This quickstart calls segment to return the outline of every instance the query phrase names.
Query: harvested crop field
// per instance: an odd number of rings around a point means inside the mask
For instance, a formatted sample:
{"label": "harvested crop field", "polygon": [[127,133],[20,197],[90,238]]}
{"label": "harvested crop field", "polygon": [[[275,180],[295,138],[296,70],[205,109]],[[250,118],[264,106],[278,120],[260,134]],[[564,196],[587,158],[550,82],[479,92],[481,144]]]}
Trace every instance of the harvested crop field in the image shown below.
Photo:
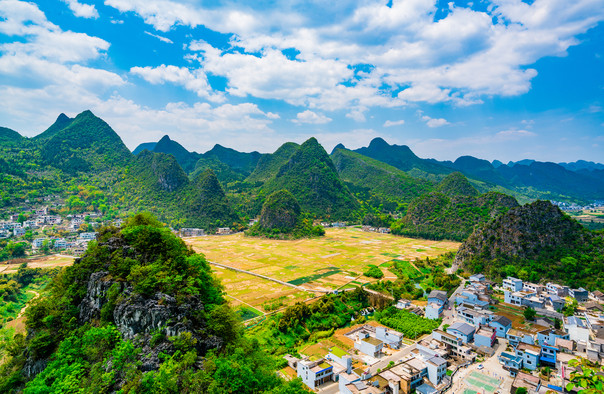
{"label": "harvested crop field", "polygon": [[[364,232],[359,228],[348,227],[343,229],[327,228],[325,237],[288,241],[246,237],[241,233],[223,236],[208,236],[185,239],[196,251],[204,254],[210,261],[273,278],[307,289],[329,291],[337,289],[350,283],[360,284],[375,280],[362,275],[370,264],[380,266],[387,279],[395,279],[394,275],[386,269],[393,259],[412,261],[418,258],[435,257],[446,252],[457,250],[460,244],[456,242],[421,240],[383,234]],[[276,298],[286,295],[285,304],[289,304],[305,299],[304,292],[291,287],[247,274],[213,266],[213,270],[221,280],[227,292],[236,304],[246,304],[263,311],[262,304]]]}

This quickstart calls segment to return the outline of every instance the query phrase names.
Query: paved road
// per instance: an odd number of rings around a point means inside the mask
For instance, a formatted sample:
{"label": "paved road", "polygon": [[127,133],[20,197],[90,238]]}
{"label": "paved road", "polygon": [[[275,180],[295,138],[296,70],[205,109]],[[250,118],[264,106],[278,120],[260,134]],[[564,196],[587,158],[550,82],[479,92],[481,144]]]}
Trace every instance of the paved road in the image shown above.
{"label": "paved road", "polygon": [[456,312],[454,307],[455,305],[455,301],[456,297],[465,287],[466,280],[462,278],[460,285],[458,287],[452,294],[449,298],[448,306],[444,308],[443,315],[443,322],[441,328],[446,324],[452,324],[455,320],[456,316]]}

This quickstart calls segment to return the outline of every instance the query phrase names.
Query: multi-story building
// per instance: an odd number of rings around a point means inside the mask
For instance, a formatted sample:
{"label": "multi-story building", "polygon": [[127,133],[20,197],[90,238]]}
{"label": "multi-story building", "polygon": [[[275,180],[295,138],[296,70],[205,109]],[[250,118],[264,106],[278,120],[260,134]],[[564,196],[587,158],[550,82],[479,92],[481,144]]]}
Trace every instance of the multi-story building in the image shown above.
{"label": "multi-story building", "polygon": [[317,361],[302,360],[297,363],[297,374],[307,386],[314,390],[314,389],[331,380],[333,375],[333,366],[328,363],[325,360],[321,359]]}
{"label": "multi-story building", "polygon": [[398,349],[401,347],[402,339],[404,335],[401,333],[391,329],[384,327],[376,327],[376,332],[375,337],[379,340],[383,342],[387,347],[394,349]]}
{"label": "multi-story building", "polygon": [[464,344],[472,342],[474,338],[475,329],[476,328],[466,323],[461,322],[457,322],[447,327],[446,332],[455,336],[461,339]]}
{"label": "multi-story building", "polygon": [[522,358],[522,367],[530,370],[534,370],[538,367],[539,363],[539,359],[541,354],[541,350],[538,346],[522,343],[520,343],[516,348],[515,352],[517,357],[518,356]]}
{"label": "multi-story building", "polygon": [[494,346],[497,336],[496,329],[486,326],[482,326],[477,331],[474,336],[474,342],[475,346],[480,347],[492,348]]}
{"label": "multi-story building", "polygon": [[522,290],[523,288],[523,283],[520,279],[508,276],[507,278],[503,280],[502,287],[506,290],[508,290],[512,292],[517,292]]}
{"label": "multi-story building", "polygon": [[577,302],[587,302],[589,297],[589,292],[585,289],[581,287],[578,289],[570,289],[569,294],[569,295],[577,300]]}
{"label": "multi-story building", "polygon": [[510,319],[504,316],[499,315],[495,315],[491,321],[490,321],[489,325],[495,329],[498,337],[505,338],[508,332],[512,327],[512,323]]}

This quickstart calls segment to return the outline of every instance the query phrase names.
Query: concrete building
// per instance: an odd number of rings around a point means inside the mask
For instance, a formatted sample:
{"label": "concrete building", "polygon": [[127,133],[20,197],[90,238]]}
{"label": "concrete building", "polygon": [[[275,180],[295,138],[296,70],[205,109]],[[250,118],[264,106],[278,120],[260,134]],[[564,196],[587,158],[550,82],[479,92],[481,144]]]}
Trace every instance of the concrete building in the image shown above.
{"label": "concrete building", "polygon": [[67,248],[67,242],[64,240],[66,239],[55,239],[53,244],[53,248],[56,250],[62,250]]}
{"label": "concrete building", "polygon": [[495,315],[491,321],[490,321],[489,325],[495,329],[498,337],[506,338],[508,332],[512,327],[512,321],[508,318],[504,316],[499,315]]}
{"label": "concrete building", "polygon": [[349,354],[337,347],[333,347],[330,351],[326,357],[327,359],[332,361],[336,363],[345,368],[348,373],[352,373],[352,358]]}
{"label": "concrete building", "polygon": [[485,282],[486,280],[486,278],[484,274],[474,274],[469,277],[469,281],[472,282],[479,282],[477,283]]}
{"label": "concrete building", "polygon": [[428,359],[425,363],[427,367],[427,372],[428,378],[434,387],[438,387],[446,376],[447,365],[448,365],[446,360],[437,356],[435,356]]}
{"label": "concrete building", "polygon": [[564,324],[564,328],[569,335],[569,339],[577,342],[581,341],[588,342],[590,338],[590,331],[586,323],[581,319],[575,316],[570,316],[566,319],[566,323]]}
{"label": "concrete building", "polygon": [[569,294],[569,295],[577,300],[577,302],[587,302],[589,297],[589,292],[585,289],[581,287],[582,288],[576,289],[570,289]]}
{"label": "concrete building", "polygon": [[180,235],[183,237],[192,237],[203,236],[205,235],[205,231],[203,229],[197,228],[184,228],[180,229]]}
{"label": "concrete building", "polygon": [[95,240],[97,236],[97,233],[95,232],[84,232],[79,235],[79,239],[84,240]]}
{"label": "concrete building", "polygon": [[535,335],[531,333],[515,329],[509,329],[506,335],[506,337],[511,345],[515,347],[516,346],[521,343],[531,344],[531,345],[535,344]]}
{"label": "concrete building", "polygon": [[539,363],[539,359],[541,354],[541,350],[538,346],[521,343],[516,348],[515,352],[517,356],[522,358],[522,367],[530,370],[534,370],[538,367]]}
{"label": "concrete building", "polygon": [[398,349],[401,347],[402,339],[404,335],[401,333],[391,329],[384,327],[376,327],[376,335],[375,333],[376,338],[384,343],[388,347],[392,349]]}
{"label": "concrete building", "polygon": [[463,305],[456,307],[457,317],[477,327],[482,325],[486,325],[490,322],[494,315],[491,311],[485,310],[475,309],[474,307]]}
{"label": "concrete building", "polygon": [[37,238],[32,241],[32,247],[35,248],[41,248],[46,240],[47,241],[49,240],[46,238]]}
{"label": "concrete building", "polygon": [[552,295],[556,295],[560,297],[564,297],[568,295],[569,293],[569,288],[566,286],[562,286],[551,282],[546,284],[546,288],[548,293]]}
{"label": "concrete building", "polygon": [[461,339],[465,345],[466,344],[472,342],[474,338],[475,329],[476,328],[466,323],[461,322],[457,322],[447,327],[446,332],[455,336]]}
{"label": "concrete building", "polygon": [[540,294],[547,292],[547,288],[544,285],[536,284],[528,282],[524,282],[523,285],[523,290],[526,291],[535,293],[539,295]]}
{"label": "concrete building", "polygon": [[546,344],[550,345],[554,345],[556,341],[556,338],[569,339],[569,334],[563,331],[555,329],[549,328],[551,329],[547,329],[537,332],[537,339],[538,343],[542,346]]}
{"label": "concrete building", "polygon": [[474,342],[475,346],[480,347],[492,348],[494,345],[497,337],[497,333],[495,329],[487,326],[482,326],[477,331],[474,336]]}
{"label": "concrete building", "polygon": [[383,347],[383,342],[375,338],[370,336],[368,332],[362,330],[357,333],[357,339],[354,344],[355,348],[365,354],[373,357],[377,357],[382,351]]}
{"label": "concrete building", "polygon": [[424,317],[428,319],[436,320],[436,319],[440,318],[441,315],[444,309],[444,305],[432,302],[430,302],[426,305],[425,310]]}
{"label": "concrete building", "polygon": [[447,294],[445,291],[437,290],[432,290],[428,296],[427,299],[428,303],[435,303],[442,306],[446,305],[448,301]]}
{"label": "concrete building", "polygon": [[297,363],[297,374],[307,386],[313,390],[332,379],[333,371],[333,367],[322,359],[317,361],[301,360]]}
{"label": "concrete building", "polygon": [[554,310],[559,311],[563,309],[565,305],[565,299],[557,295],[551,295],[551,293],[548,297],[548,302],[552,307]]}
{"label": "concrete building", "polygon": [[455,335],[439,330],[434,330],[432,334],[434,339],[441,342],[445,344],[447,351],[450,356],[459,358],[465,360],[470,361],[475,359],[475,353],[469,347],[464,345],[462,339],[455,336]]}
{"label": "concrete building", "polygon": [[498,359],[501,364],[502,364],[503,368],[509,372],[511,376],[516,376],[516,375],[522,367],[522,357],[506,352],[502,352]]}
{"label": "concrete building", "polygon": [[508,276],[507,278],[503,280],[502,287],[506,290],[513,292],[517,292],[522,290],[523,288],[523,284],[522,280],[512,277]]}
{"label": "concrete building", "polygon": [[24,235],[25,235],[26,230],[22,227],[15,227],[13,230],[13,236],[16,237],[20,237]]}

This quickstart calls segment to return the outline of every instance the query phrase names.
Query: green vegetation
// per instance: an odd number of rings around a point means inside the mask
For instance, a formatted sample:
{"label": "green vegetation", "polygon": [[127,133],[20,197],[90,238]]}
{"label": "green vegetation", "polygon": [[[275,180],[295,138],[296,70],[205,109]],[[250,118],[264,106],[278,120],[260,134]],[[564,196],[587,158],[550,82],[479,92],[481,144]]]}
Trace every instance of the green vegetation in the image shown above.
{"label": "green vegetation", "polygon": [[445,268],[450,267],[454,257],[454,253],[448,253],[433,259],[427,258],[424,260],[416,259],[411,265],[411,262],[397,259],[392,260],[392,264],[388,269],[399,278],[395,281],[380,281],[368,285],[368,288],[390,295],[397,299],[403,298],[408,299],[418,299],[424,297],[424,292],[428,292],[432,289],[438,289],[450,292],[457,288],[461,282],[460,278],[455,275],[445,273]]}
{"label": "green vegetation", "polygon": [[364,290],[357,288],[356,290],[344,292],[337,295],[326,295],[309,305],[302,303],[298,303],[287,308],[284,312],[268,317],[264,323],[249,330],[247,335],[257,339],[260,345],[268,351],[277,355],[288,353],[297,354],[297,347],[305,343],[311,343],[325,337],[329,337],[333,335],[334,330],[351,324],[351,316],[360,317],[360,311],[370,305],[369,296]]}
{"label": "green vegetation", "polygon": [[331,160],[323,148],[314,137],[302,144],[291,157],[287,163],[283,165],[275,176],[264,184],[263,189],[267,193],[285,189],[291,191],[299,203],[303,210],[320,217],[336,219],[349,219],[359,207],[358,203],[341,181]]}
{"label": "green vegetation", "polygon": [[261,182],[265,182],[277,174],[281,167],[286,164],[294,153],[298,150],[299,146],[298,144],[291,142],[287,142],[277,149],[273,154],[261,156],[254,170],[245,181],[252,183]]}
{"label": "green vegetation", "polygon": [[528,307],[523,311],[523,315],[527,321],[533,321],[535,318],[537,314],[535,310],[536,309],[530,308],[532,307]]}
{"label": "green vegetation", "polygon": [[281,190],[271,194],[264,203],[259,221],[252,226],[246,233],[246,235],[280,239],[295,239],[305,237],[312,237],[321,236],[325,234],[324,230],[320,225],[314,226],[311,219],[307,215],[303,215],[300,206],[294,196],[288,190]]}
{"label": "green vegetation", "polygon": [[438,185],[436,188],[436,191],[450,197],[454,196],[458,196],[475,197],[479,195],[478,191],[476,189],[461,172],[453,172],[445,177]]}
{"label": "green vegetation", "polygon": [[528,281],[554,280],[562,282],[572,287],[582,286],[591,290],[604,288],[604,238],[602,233],[590,232],[549,202],[539,201],[512,209],[507,213],[491,221],[481,229],[476,230],[460,248],[457,259],[472,273],[482,273],[494,279],[512,275]]}
{"label": "green vegetation", "polygon": [[[256,341],[244,336],[237,316],[224,301],[221,288],[203,257],[194,253],[179,239],[147,213],[130,218],[122,230],[107,227],[100,230],[98,242],[91,243],[85,256],[74,265],[63,270],[53,281],[47,294],[26,310],[29,336],[17,335],[5,345],[5,361],[0,368],[0,392],[14,392],[22,390],[26,393],[83,391],[90,392],[212,392],[218,393],[267,391],[276,393],[303,392],[299,382],[285,383],[275,375],[276,361],[263,352]],[[156,326],[141,327],[142,331],[132,339],[128,319],[116,324],[120,308],[146,308],[149,302],[155,302],[155,308],[177,308],[179,314],[173,314],[156,330]],[[101,283],[107,283],[108,289],[99,293],[88,292],[89,283],[98,272],[103,275]],[[94,317],[95,311],[82,302],[85,297],[100,297],[101,311]],[[46,368],[36,375],[27,375],[25,367],[37,362],[47,363]],[[163,324],[179,328],[176,336],[167,336]],[[205,355],[203,369],[196,360]],[[30,278],[29,272],[23,271],[20,279]]]}
{"label": "green vegetation", "polygon": [[364,273],[365,276],[378,279],[381,279],[384,275],[380,268],[374,265],[369,265],[367,270]]}
{"label": "green vegetation", "polygon": [[374,316],[377,321],[382,324],[404,334],[408,338],[415,339],[422,335],[430,333],[440,325],[441,321],[440,319],[436,320],[426,319],[418,316],[406,310],[400,310],[393,306],[391,306],[382,311],[377,311]]}
{"label": "green vegetation", "polygon": [[436,192],[421,195],[409,205],[406,215],[391,226],[392,234],[429,239],[447,239],[462,241],[470,235],[476,226],[480,225],[518,205],[517,201],[512,197],[496,192],[490,192],[477,197],[471,196],[449,196]]}
{"label": "green vegetation", "polygon": [[431,190],[433,186],[430,182],[424,180],[411,177],[403,171],[390,165],[355,152],[344,149],[337,149],[332,153],[331,158],[342,180],[347,183],[352,192],[362,201],[366,202],[369,206],[390,211],[400,211],[405,209],[408,203],[418,196]]}
{"label": "green vegetation", "polygon": [[572,391],[575,389],[580,388],[578,392],[581,394],[594,394],[604,392],[604,369],[601,363],[593,363],[583,358],[581,359],[576,359],[569,361],[569,366],[576,367],[576,370],[570,374],[570,381],[565,387],[568,392]]}

